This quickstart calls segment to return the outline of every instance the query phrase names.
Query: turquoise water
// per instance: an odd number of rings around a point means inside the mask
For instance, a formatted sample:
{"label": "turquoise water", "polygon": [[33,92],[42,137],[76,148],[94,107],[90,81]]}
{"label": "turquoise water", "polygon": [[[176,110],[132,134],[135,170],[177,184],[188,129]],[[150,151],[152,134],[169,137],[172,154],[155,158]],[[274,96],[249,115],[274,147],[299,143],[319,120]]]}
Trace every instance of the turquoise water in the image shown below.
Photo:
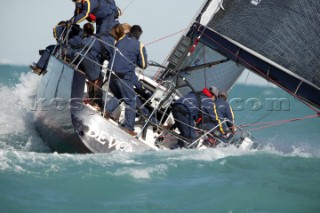
{"label": "turquoise water", "polygon": [[[320,212],[319,200],[320,196],[320,119],[316,118],[297,121],[269,127],[257,123],[304,117],[315,114],[310,109],[280,90],[272,87],[249,86],[237,85],[231,92],[229,100],[240,97],[247,101],[247,105],[234,102],[235,113],[238,123],[243,125],[256,123],[248,127],[256,141],[264,145],[264,149],[244,151],[231,147],[203,150],[150,151],[134,153],[121,153],[77,155],[52,153],[39,136],[33,124],[32,104],[39,77],[29,72],[28,67],[5,66],[0,64],[0,127],[0,212],[148,212],[218,212],[233,213],[237,212],[280,213]],[[290,110],[285,105],[280,111],[276,105],[272,111],[264,100],[269,97],[288,98],[290,105]],[[249,98],[256,98],[252,102],[257,105],[256,99],[261,100],[263,107],[256,111],[250,104]]]}

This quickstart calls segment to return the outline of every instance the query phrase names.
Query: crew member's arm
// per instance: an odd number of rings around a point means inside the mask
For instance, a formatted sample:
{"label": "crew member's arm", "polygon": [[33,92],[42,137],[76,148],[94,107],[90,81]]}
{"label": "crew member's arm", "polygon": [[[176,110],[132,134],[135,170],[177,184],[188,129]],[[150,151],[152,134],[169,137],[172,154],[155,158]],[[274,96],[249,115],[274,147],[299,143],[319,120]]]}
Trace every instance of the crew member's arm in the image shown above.
{"label": "crew member's arm", "polygon": [[223,119],[223,116],[221,112],[217,110],[216,104],[214,103],[213,102],[213,107],[215,115],[215,118],[219,126],[218,128],[223,135],[226,135],[229,131],[229,130],[227,126],[225,122],[224,124],[221,120],[222,117]]}
{"label": "crew member's arm", "polygon": [[228,104],[226,108],[226,118],[232,122],[227,122],[227,124],[233,134],[236,132],[235,121],[234,114],[231,106]]}
{"label": "crew member's arm", "polygon": [[140,44],[140,50],[139,55],[137,60],[137,64],[140,68],[145,69],[147,68],[147,55],[146,50],[143,44],[141,42]]}
{"label": "crew member's arm", "polygon": [[141,82],[139,80],[137,75],[136,74],[135,72],[133,75],[133,85],[136,87],[137,91],[141,92],[142,90],[143,92],[143,87]]}
{"label": "crew member's arm", "polygon": [[56,25],[53,29],[53,36],[58,42],[58,40],[61,36],[65,29],[65,25],[66,26],[64,21],[62,21],[57,24],[59,25]]}
{"label": "crew member's arm", "polygon": [[73,22],[74,23],[78,24],[79,23],[85,20],[89,15],[92,9],[91,6],[92,6],[90,0],[84,0],[82,9],[80,13],[75,15]]}
{"label": "crew member's arm", "polygon": [[76,35],[69,39],[68,43],[70,47],[75,49],[78,48],[82,48],[84,45],[83,37],[80,35]]}

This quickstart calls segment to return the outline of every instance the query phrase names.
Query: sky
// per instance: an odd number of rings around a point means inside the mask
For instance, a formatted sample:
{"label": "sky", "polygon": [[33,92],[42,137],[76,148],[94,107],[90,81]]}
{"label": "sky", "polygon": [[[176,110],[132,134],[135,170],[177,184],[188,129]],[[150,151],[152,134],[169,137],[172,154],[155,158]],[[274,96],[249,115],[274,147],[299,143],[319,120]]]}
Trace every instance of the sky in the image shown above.
{"label": "sky", "polygon": [[[52,33],[53,28],[60,20],[68,20],[73,16],[74,8],[74,3],[70,0],[34,0],[30,1],[18,0],[12,0],[8,1],[0,0],[0,8],[2,9],[0,17],[3,22],[1,25],[0,42],[0,64],[28,65],[38,61],[39,57],[38,50],[55,43]],[[148,59],[162,64],[170,53],[177,42],[183,34],[181,31],[188,29],[192,20],[204,2],[204,0],[115,0],[118,7],[122,9],[123,14],[119,19],[120,23],[138,24],[142,27],[143,31],[140,41],[145,44],[148,55]],[[248,81],[260,85],[265,85],[266,81],[252,74],[250,76],[253,80]],[[244,75],[240,78],[239,82],[244,81]],[[157,70],[147,70],[152,74]]]}
{"label": "sky", "polygon": [[[74,8],[74,3],[70,0],[34,0],[30,1],[18,0],[13,0],[7,1],[1,0],[0,5],[1,11],[0,16],[2,21],[0,45],[0,64],[10,64],[27,65],[37,61],[39,57],[38,50],[56,42],[52,35],[52,29],[60,20],[68,20],[73,16]],[[120,23],[126,22],[132,25],[137,24],[141,26],[144,32],[140,40],[145,44],[148,54],[148,59],[161,63],[163,62],[183,33],[175,34],[175,33],[187,28],[204,1],[202,0],[116,0],[116,4],[123,10],[123,15],[119,18]],[[158,40],[173,34],[175,35],[165,39]]]}

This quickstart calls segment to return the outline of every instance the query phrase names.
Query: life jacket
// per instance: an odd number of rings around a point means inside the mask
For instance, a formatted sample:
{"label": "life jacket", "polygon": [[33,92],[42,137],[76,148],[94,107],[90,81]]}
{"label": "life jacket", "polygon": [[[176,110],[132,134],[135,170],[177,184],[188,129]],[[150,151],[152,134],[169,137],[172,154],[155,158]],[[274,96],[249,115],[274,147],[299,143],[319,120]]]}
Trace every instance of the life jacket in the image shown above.
{"label": "life jacket", "polygon": [[202,93],[208,97],[211,97],[209,98],[213,97],[212,93],[209,91],[210,90],[205,87],[202,91]]}

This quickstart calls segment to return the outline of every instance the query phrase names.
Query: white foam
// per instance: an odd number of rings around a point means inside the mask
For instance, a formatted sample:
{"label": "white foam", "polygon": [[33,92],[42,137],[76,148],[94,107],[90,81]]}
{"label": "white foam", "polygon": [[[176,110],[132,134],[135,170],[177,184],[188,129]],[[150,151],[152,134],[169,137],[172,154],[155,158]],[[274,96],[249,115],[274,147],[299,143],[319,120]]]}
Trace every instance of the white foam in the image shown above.
{"label": "white foam", "polygon": [[234,146],[228,146],[229,147],[208,148],[210,149],[200,150],[187,150],[169,151],[175,153],[174,156],[170,156],[169,155],[168,160],[173,161],[177,161],[175,160],[182,161],[190,160],[203,161],[213,161],[228,157],[229,156],[236,156],[247,155],[252,153],[256,151],[250,150],[241,150],[237,148]]}
{"label": "white foam", "polygon": [[153,174],[162,175],[166,172],[168,168],[166,165],[162,164],[148,167],[138,168],[132,168],[130,167],[118,169],[113,175],[120,176],[129,175],[136,179],[150,179],[152,175]]}
{"label": "white foam", "polygon": [[[28,73],[22,73],[19,79],[20,83],[16,84],[15,87],[0,86],[0,100],[2,100],[2,104],[0,106],[0,135],[6,144],[8,149],[15,147],[14,144],[25,144],[26,146],[21,148],[23,149],[32,150],[37,149],[34,151],[42,151],[47,148],[42,141],[35,129],[34,124],[34,119],[33,115],[32,106],[36,92],[37,87],[40,80],[40,77],[30,72]],[[9,139],[9,137],[13,137],[16,136],[16,139]]]}

